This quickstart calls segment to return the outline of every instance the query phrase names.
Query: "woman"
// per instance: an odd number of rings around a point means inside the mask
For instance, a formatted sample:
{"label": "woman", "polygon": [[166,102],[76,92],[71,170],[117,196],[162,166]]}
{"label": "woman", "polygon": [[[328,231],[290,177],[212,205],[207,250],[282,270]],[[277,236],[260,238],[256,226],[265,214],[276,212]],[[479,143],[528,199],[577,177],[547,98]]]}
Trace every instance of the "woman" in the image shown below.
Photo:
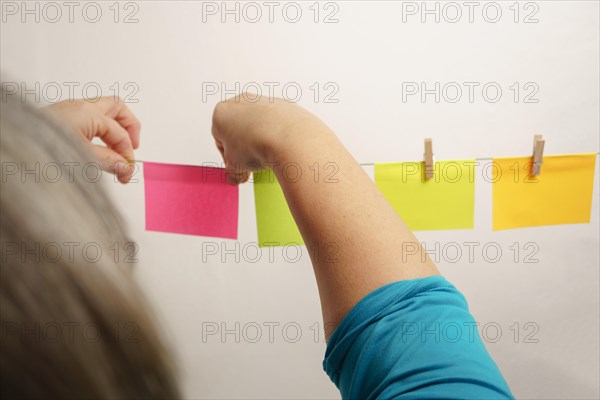
{"label": "woman", "polygon": [[[289,102],[263,98],[253,102],[244,101],[251,96],[239,96],[218,104],[214,110],[212,134],[227,166],[229,183],[238,184],[248,180],[248,171],[267,165],[273,169],[310,253],[318,286],[328,343],[323,367],[345,399],[436,398],[512,398],[509,388],[481,342],[463,296],[442,277],[423,249],[407,252],[417,240],[329,128],[312,114]],[[27,348],[9,335],[1,366],[3,391],[18,397],[176,398],[178,394],[168,358],[145,310],[144,302],[123,268],[107,262],[88,267],[82,258],[54,265],[2,258],[2,322],[55,320],[98,321],[106,325],[135,320],[141,337],[139,343],[101,343],[100,349],[85,341],[76,348],[65,345],[59,351],[46,343]],[[105,169],[116,173],[121,182],[128,182],[131,172],[126,166],[139,142],[140,124],[123,103],[104,98],[96,103],[60,103],[49,108],[55,120],[64,122],[82,141],[74,140],[45,115],[39,114],[12,100],[2,105],[2,159],[19,163],[32,160],[43,162],[75,160],[82,164],[94,153]],[[125,239],[120,221],[101,187],[80,179],[73,184],[50,185],[2,179],[2,241],[47,241],[51,238],[92,240],[105,246]],[[294,162],[307,172],[334,162],[338,169],[335,180],[315,179],[315,175],[306,173],[290,181],[284,174],[286,164]],[[438,326],[450,325],[464,328],[452,341],[431,334]],[[97,135],[108,145],[101,148],[89,142]]]}

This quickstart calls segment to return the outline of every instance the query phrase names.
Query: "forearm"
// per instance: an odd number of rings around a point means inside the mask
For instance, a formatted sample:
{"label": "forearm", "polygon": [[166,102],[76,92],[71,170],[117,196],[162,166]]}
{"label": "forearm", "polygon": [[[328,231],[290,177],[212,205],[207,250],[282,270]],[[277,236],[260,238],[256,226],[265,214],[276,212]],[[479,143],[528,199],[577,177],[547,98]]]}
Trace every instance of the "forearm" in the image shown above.
{"label": "forearm", "polygon": [[[324,323],[335,327],[352,307],[366,295],[375,289],[387,283],[439,274],[436,267],[424,253],[414,236],[374,185],[371,179],[326,126],[320,123],[297,124],[286,131],[279,141],[271,147],[266,156],[270,161],[311,256],[320,294]],[[299,164],[302,172],[301,179],[285,176],[285,166],[291,163]],[[331,174],[335,165],[337,173]]]}

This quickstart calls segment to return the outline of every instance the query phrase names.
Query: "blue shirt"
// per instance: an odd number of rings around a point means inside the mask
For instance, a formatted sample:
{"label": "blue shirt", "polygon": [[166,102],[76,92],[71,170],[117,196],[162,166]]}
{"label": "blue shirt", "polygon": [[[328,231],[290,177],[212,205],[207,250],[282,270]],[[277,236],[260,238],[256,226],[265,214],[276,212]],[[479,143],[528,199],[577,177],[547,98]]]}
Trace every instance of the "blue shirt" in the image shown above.
{"label": "blue shirt", "polygon": [[424,278],[397,282],[386,285],[374,291],[361,300],[346,316],[330,338],[323,363],[326,372],[339,389],[344,399],[390,399],[394,398],[423,399],[513,399],[512,395],[499,370],[481,341],[475,321],[470,313],[464,296],[442,276]]}

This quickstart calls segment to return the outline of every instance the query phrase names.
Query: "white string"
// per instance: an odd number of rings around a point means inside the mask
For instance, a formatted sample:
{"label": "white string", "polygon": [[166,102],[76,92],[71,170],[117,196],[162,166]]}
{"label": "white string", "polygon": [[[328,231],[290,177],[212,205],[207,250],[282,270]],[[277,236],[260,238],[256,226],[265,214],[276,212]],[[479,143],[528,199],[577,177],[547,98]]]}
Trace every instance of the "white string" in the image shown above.
{"label": "white string", "polygon": [[[488,157],[484,158],[477,158],[473,159],[476,161],[491,161],[495,158],[504,158],[502,157]],[[384,162],[374,163],[370,162],[372,163],[360,163],[361,166],[373,166],[376,164],[384,164]],[[595,154],[600,156],[600,152],[596,152]],[[577,153],[580,154],[591,154],[589,153]],[[528,156],[524,156],[522,157],[526,157]],[[420,161],[416,161],[414,162],[418,162]]]}
{"label": "white string", "polygon": [[[478,161],[491,161],[495,158],[503,158],[501,157],[488,157],[484,158],[476,158],[473,160]],[[384,164],[387,162],[381,162],[375,163],[372,162],[368,163],[359,163],[359,165],[364,166],[373,166],[376,164]],[[147,162],[146,161],[138,159],[137,159],[132,162],[141,163]],[[600,155],[600,152],[596,152],[595,155]],[[579,154],[591,154],[589,153],[576,153]],[[420,162],[418,161],[413,161],[416,162]],[[527,156],[522,156],[525,157]]]}

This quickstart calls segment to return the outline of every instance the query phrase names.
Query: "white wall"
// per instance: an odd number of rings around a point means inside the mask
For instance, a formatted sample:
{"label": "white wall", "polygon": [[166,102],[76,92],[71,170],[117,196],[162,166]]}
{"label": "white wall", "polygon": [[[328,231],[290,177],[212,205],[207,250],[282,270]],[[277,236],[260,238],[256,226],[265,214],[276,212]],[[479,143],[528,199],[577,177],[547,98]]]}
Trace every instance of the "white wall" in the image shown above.
{"label": "white wall", "polygon": [[[312,2],[297,2],[303,13],[299,23],[289,23],[282,17],[283,2],[275,10],[273,24],[268,21],[268,7],[259,1],[263,16],[259,22],[249,23],[255,12],[240,2],[241,22],[235,23],[231,14],[225,24],[217,16],[203,14],[203,7],[221,7],[221,3],[138,1],[128,8],[121,2],[119,19],[136,10],[137,24],[114,23],[111,2],[96,2],[103,13],[98,23],[85,22],[80,5],[68,23],[68,8],[59,1],[63,19],[51,24],[55,10],[40,8],[40,23],[4,12],[1,30],[1,64],[4,80],[25,81],[30,89],[39,81],[42,104],[54,97],[50,81],[63,87],[62,99],[68,97],[66,82],[79,82],[74,96],[81,97],[83,84],[96,82],[108,96],[115,81],[124,96],[139,88],[130,105],[143,122],[142,143],[137,159],[195,165],[221,161],[210,134],[210,114],[221,93],[203,98],[203,85],[225,82],[230,89],[257,81],[268,95],[266,82],[280,83],[275,95],[282,96],[281,87],[291,81],[302,88],[300,103],[325,119],[360,162],[406,161],[422,158],[423,137],[432,136],[437,159],[530,155],[533,133],[543,133],[546,139],[546,154],[596,152],[599,148],[599,5],[592,1],[542,1],[518,4],[520,23],[514,23],[513,1],[487,5],[487,19],[495,18],[495,4],[503,11],[499,23],[486,22],[482,14],[485,2],[478,3],[470,24],[467,6],[459,2],[463,15],[458,23],[434,22],[431,14],[424,24],[418,15],[402,15],[416,3],[359,1],[319,4],[320,19],[337,8],[337,23],[315,23]],[[153,303],[180,362],[184,392],[190,398],[336,398],[340,396],[320,367],[325,347],[321,337],[313,338],[321,317],[316,287],[306,249],[296,263],[286,262],[296,250],[263,250],[260,261],[253,263],[257,241],[252,185],[241,186],[239,242],[144,231],[143,179],[138,182],[124,187],[107,180],[140,246],[138,276]],[[588,225],[559,226],[495,232],[491,231],[491,186],[480,178],[476,185],[476,225],[474,230],[417,233],[432,249],[458,243],[464,254],[457,264],[441,259],[438,266],[466,295],[475,316],[486,329],[487,345],[518,398],[599,398],[599,259],[598,174],[596,170],[592,222]],[[426,82],[431,89],[435,82],[480,82],[471,104],[466,89],[459,103],[435,102],[431,94],[423,104],[416,95],[402,101],[402,82]],[[257,323],[263,329],[257,344],[231,334],[202,337],[210,323],[224,324],[253,339]],[[504,91],[496,104],[482,98],[481,86],[495,81]],[[498,243],[503,255],[496,264],[485,260],[480,248],[487,243]],[[212,243],[241,251],[207,256],[206,245]],[[523,103],[528,81],[538,86],[537,103]],[[509,86],[519,81],[522,93],[516,104]],[[471,262],[465,242],[481,243]],[[336,103],[323,102],[332,87],[337,87]],[[536,343],[526,343],[525,336],[537,326]],[[439,4],[447,19],[454,18],[455,9]],[[525,256],[535,247],[537,263],[525,263]],[[522,23],[522,19],[535,10],[538,23]],[[316,101],[310,88],[317,81],[322,97]],[[271,342],[267,324],[278,322]],[[502,328],[502,337],[494,344],[496,325]],[[302,337],[294,344],[295,327],[301,327]],[[513,242],[521,249],[515,264]],[[95,10],[89,7],[86,17],[93,20]],[[287,19],[294,18],[294,8],[288,8]],[[515,322],[520,334],[515,343]]]}

